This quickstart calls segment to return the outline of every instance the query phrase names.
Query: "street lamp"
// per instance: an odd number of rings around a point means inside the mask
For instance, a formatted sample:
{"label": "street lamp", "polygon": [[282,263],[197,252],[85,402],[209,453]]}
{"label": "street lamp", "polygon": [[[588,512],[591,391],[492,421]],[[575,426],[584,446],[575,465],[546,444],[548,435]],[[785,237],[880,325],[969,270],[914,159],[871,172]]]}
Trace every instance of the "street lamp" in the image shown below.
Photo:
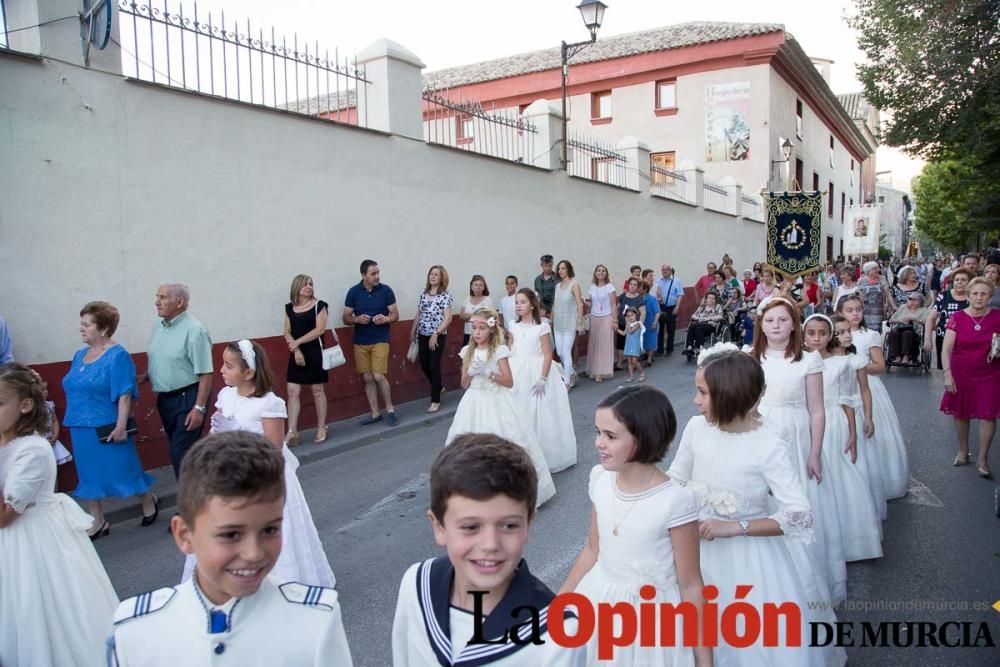
{"label": "street lamp", "polygon": [[582,19],[591,36],[591,40],[567,44],[564,40],[561,44],[562,111],[562,169],[567,171],[568,156],[567,127],[568,61],[578,52],[596,41],[598,31],[603,21],[604,13],[608,6],[600,0],[582,0],[578,6]]}
{"label": "street lamp", "polygon": [[785,165],[786,176],[785,181],[785,189],[788,190],[790,177],[790,169],[789,171],[791,153],[794,145],[788,138],[783,138],[779,145],[785,160],[772,160],[770,165],[780,164],[784,163]]}

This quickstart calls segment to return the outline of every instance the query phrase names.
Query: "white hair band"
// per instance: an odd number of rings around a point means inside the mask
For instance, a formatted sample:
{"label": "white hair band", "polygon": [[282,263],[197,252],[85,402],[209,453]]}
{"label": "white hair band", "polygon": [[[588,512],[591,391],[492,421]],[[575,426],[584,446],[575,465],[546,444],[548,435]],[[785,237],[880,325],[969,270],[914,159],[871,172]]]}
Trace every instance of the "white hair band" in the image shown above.
{"label": "white hair band", "polygon": [[252,342],[246,339],[243,339],[236,342],[244,361],[250,370],[256,370],[256,355]]}
{"label": "white hair band", "polygon": [[820,313],[814,313],[806,318],[803,322],[802,326],[804,330],[808,322],[814,319],[822,319],[830,326],[831,332],[834,328],[832,320],[824,314]]}

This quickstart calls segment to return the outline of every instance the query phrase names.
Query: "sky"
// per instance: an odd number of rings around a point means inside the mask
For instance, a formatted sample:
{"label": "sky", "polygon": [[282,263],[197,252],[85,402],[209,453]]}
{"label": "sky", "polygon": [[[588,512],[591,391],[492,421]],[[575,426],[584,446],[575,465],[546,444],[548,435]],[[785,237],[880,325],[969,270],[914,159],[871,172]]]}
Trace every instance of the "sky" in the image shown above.
{"label": "sky", "polygon": [[[225,9],[227,22],[237,18],[244,25],[250,18],[255,32],[259,26],[274,26],[279,34],[298,35],[325,48],[338,47],[341,53],[356,53],[383,36],[399,43],[421,58],[426,72],[559,45],[561,40],[578,41],[589,37],[576,6],[580,0],[373,0],[201,0],[197,3],[200,17],[211,11],[214,19]],[[782,23],[810,55],[834,60],[830,83],[835,94],[861,91],[854,65],[865,58],[844,18],[854,7],[849,0],[812,1],[794,0],[715,0],[705,4],[672,0],[605,0],[608,7],[598,38],[691,21],[724,21]],[[881,146],[876,158],[878,171],[892,171],[884,179],[904,191],[923,164],[893,150]],[[190,3],[185,3],[185,14],[190,12]]]}

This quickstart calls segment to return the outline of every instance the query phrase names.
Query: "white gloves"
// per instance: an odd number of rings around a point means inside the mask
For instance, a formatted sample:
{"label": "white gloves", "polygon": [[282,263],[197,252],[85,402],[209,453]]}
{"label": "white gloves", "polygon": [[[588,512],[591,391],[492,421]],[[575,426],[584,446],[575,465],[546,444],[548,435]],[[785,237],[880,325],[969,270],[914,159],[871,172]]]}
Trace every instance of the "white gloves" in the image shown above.
{"label": "white gloves", "polygon": [[474,358],[470,364],[467,374],[471,377],[484,374],[486,368],[486,364],[483,360],[478,358]]}
{"label": "white gloves", "polygon": [[547,382],[546,378],[543,377],[538,380],[534,384],[531,389],[532,396],[539,397],[544,395],[546,390]]}
{"label": "white gloves", "polygon": [[230,431],[239,430],[239,423],[233,418],[224,416],[220,409],[214,412],[210,421],[210,432],[214,433],[218,433]]}

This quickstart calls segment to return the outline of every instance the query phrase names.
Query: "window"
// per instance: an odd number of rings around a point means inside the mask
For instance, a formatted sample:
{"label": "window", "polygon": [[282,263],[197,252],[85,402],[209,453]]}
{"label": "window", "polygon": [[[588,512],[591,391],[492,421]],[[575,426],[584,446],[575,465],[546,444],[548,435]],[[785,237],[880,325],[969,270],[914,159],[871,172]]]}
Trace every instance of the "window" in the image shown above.
{"label": "window", "polygon": [[826,261],[829,262],[833,261],[834,240],[832,235],[827,235],[826,240]]}
{"label": "window", "polygon": [[610,120],[612,116],[612,106],[611,91],[596,92],[591,94],[591,119],[605,119]]}
{"label": "window", "polygon": [[655,91],[655,109],[659,110],[676,109],[676,79],[657,81]]}
{"label": "window", "polygon": [[819,175],[813,171],[812,189],[813,193],[819,191]]}
{"label": "window", "polygon": [[607,183],[611,183],[611,174],[612,158],[591,158],[591,179],[600,182]]}
{"label": "window", "polygon": [[841,214],[841,223],[845,222],[844,221],[845,215],[845,193],[842,192],[840,200]]}
{"label": "window", "polygon": [[[676,154],[673,150],[669,152],[650,153],[650,163],[652,167],[672,172],[676,171]],[[675,179],[671,176],[666,175],[655,171],[651,171],[651,181],[655,184],[665,185],[666,184],[673,184]]]}
{"label": "window", "polygon": [[803,106],[801,100],[796,100],[796,134],[797,138],[802,139],[803,123]]}
{"label": "window", "polygon": [[855,164],[853,159],[850,159],[850,185],[852,189],[855,184],[855,173],[854,175]]}
{"label": "window", "polygon": [[468,115],[456,116],[456,142],[461,145],[473,143],[475,135],[475,117]]}
{"label": "window", "polygon": [[834,138],[832,134],[829,139],[829,165],[832,170],[834,167]]}
{"label": "window", "polygon": [[802,187],[804,166],[801,159],[795,158],[795,183],[796,189]]}
{"label": "window", "polygon": [[828,198],[828,218],[832,220],[834,215],[834,185],[831,181],[828,184],[828,190],[827,194]]}

